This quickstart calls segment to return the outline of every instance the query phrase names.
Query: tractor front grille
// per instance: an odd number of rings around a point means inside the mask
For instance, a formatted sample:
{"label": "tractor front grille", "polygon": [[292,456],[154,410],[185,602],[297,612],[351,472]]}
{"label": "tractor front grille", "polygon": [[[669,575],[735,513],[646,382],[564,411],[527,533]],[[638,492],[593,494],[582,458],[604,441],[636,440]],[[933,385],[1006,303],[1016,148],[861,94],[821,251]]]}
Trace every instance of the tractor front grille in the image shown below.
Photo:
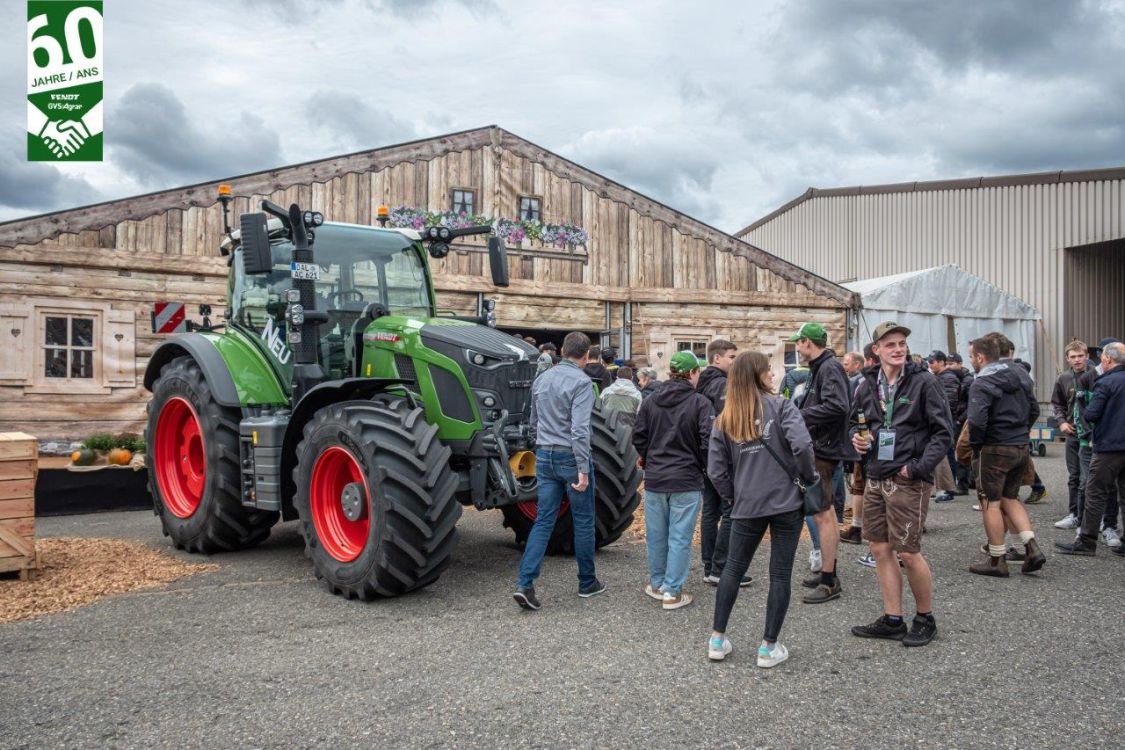
{"label": "tractor front grille", "polygon": [[412,358],[403,354],[395,353],[394,360],[396,369],[400,378],[407,380],[416,385],[417,383],[417,377]]}

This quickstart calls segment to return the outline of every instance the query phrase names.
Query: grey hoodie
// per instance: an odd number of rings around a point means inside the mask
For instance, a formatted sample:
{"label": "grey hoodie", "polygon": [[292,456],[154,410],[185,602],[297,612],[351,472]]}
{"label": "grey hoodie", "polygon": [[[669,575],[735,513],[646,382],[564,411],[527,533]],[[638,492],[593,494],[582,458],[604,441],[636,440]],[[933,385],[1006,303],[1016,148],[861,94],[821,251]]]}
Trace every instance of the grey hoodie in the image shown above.
{"label": "grey hoodie", "polygon": [[[809,485],[817,481],[812,441],[800,412],[791,400],[766,394],[763,398],[762,440],[743,443],[735,442],[716,427],[711,432],[708,460],[708,476],[724,502],[733,502],[731,518],[740,519],[765,517],[800,509],[804,506],[799,490],[790,477],[796,473],[804,484]],[[782,467],[761,444],[765,440],[787,467]]]}

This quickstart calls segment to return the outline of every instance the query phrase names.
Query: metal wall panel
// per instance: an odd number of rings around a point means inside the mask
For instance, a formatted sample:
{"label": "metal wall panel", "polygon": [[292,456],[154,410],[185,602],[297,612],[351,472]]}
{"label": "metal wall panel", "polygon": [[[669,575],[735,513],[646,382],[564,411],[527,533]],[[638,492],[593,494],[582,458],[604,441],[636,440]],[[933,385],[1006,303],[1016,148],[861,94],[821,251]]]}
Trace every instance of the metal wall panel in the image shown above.
{"label": "metal wall panel", "polygon": [[[843,282],[917,270],[952,263],[1035,305],[1043,314],[1044,328],[1040,350],[1034,354],[1041,399],[1054,378],[1062,347],[1075,331],[1088,331],[1087,335],[1125,335],[1120,305],[1125,281],[1120,251],[1107,250],[1093,257],[1077,256],[1068,264],[1068,249],[1125,237],[1125,192],[1122,179],[1052,183],[812,197],[740,237],[757,246],[834,281]],[[1079,295],[1082,303],[1067,304],[1071,295]],[[1074,278],[1066,280],[1069,268]]]}

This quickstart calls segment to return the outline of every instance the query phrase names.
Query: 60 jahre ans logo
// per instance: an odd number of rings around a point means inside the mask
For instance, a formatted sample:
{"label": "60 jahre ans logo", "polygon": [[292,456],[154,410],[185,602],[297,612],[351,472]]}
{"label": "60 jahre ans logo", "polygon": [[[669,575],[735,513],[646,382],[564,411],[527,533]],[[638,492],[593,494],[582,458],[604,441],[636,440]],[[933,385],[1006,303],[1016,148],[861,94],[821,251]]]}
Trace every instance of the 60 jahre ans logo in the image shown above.
{"label": "60 jahre ans logo", "polygon": [[100,161],[103,157],[103,128],[102,105],[103,93],[102,0],[28,0],[28,126],[28,161]]}

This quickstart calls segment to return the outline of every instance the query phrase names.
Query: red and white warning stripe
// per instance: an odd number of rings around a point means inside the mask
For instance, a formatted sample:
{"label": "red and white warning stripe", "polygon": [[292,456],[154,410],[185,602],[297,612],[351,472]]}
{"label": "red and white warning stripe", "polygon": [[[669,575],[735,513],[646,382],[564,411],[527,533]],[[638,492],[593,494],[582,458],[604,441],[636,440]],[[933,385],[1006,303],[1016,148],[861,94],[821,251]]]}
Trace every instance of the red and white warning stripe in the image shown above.
{"label": "red and white warning stripe", "polygon": [[156,302],[153,306],[152,315],[153,333],[175,333],[186,332],[187,328],[184,302]]}

